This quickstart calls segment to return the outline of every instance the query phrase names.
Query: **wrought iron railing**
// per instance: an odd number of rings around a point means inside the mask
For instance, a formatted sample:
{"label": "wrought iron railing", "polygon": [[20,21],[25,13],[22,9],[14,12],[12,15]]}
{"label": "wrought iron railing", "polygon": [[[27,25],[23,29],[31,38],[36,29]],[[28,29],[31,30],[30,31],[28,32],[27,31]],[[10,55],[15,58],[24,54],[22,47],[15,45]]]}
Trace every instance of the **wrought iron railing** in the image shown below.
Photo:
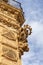
{"label": "wrought iron railing", "polygon": [[9,4],[17,8],[22,9],[21,5],[22,4],[14,0],[8,0],[8,4]]}

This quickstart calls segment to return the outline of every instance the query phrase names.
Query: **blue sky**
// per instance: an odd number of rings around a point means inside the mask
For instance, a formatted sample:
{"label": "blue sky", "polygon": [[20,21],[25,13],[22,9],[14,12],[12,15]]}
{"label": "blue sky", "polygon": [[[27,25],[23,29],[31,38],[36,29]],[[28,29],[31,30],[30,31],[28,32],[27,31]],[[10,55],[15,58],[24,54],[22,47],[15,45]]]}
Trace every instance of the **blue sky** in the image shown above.
{"label": "blue sky", "polygon": [[16,0],[20,2],[21,2],[23,9],[23,10],[25,13],[25,18],[26,20],[24,24],[29,24],[32,28],[32,32],[31,36],[28,37],[28,44],[30,49],[29,52],[24,53],[24,55],[22,57],[22,65],[43,65],[43,0]]}
{"label": "blue sky", "polygon": [[24,53],[24,55],[22,57],[22,61],[23,65],[43,65],[43,0],[19,0],[17,1],[21,2],[23,9],[25,13],[25,20],[26,18],[25,24],[29,24],[32,28],[32,35],[28,37],[28,42],[30,50],[29,52]]}

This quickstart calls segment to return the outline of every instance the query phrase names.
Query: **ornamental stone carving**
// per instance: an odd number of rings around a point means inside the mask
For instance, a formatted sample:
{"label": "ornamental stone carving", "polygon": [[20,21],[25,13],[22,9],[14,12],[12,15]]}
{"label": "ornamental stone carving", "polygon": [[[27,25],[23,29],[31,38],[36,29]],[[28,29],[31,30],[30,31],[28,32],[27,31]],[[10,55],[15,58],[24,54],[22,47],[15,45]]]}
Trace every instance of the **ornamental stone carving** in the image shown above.
{"label": "ornamental stone carving", "polygon": [[28,40],[27,39],[28,35],[31,35],[32,31],[32,30],[31,26],[27,25],[24,25],[22,28],[22,26],[25,21],[24,14],[23,10],[21,6],[21,3],[20,3],[16,1],[11,0],[13,1],[12,2],[16,3],[16,4],[20,6],[18,8],[16,5],[14,6],[9,3],[8,4],[8,0],[0,0],[0,65],[22,65],[21,61],[21,57],[24,53],[25,52],[29,51],[28,44]]}

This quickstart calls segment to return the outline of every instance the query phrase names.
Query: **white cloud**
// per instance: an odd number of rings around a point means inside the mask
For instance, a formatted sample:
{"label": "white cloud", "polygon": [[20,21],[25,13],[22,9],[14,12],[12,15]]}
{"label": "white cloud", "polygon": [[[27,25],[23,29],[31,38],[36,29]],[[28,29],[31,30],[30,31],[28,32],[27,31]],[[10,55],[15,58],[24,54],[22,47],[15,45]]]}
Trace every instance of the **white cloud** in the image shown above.
{"label": "white cloud", "polygon": [[37,21],[30,23],[30,24],[32,28],[32,34],[33,35],[29,36],[28,40],[29,38],[29,43],[30,51],[29,52],[24,54],[23,59],[23,65],[39,65],[42,60],[43,62],[43,24],[39,22],[35,22]]}
{"label": "white cloud", "polygon": [[36,40],[36,44],[42,45],[43,43],[43,24],[39,22],[34,22],[30,23],[30,24],[32,28],[32,31],[31,40],[34,40],[32,41]]}
{"label": "white cloud", "polygon": [[[42,11],[43,11],[43,9],[42,8],[41,9],[39,5],[37,5],[37,3],[35,4],[34,2],[33,5],[32,5],[32,2],[31,4],[32,6],[31,6],[28,9],[26,9],[27,10],[27,12],[25,12],[26,13],[26,22],[24,24],[29,24],[32,27],[32,35],[28,37],[29,47],[30,47],[30,51],[27,53],[24,54],[24,56],[22,58],[23,61],[22,62],[23,62],[23,65],[43,65],[43,12]],[[35,4],[35,7],[34,4]],[[33,8],[32,7],[33,6]],[[36,1],[36,0],[35,0]],[[40,5],[41,5],[41,4]],[[30,8],[30,9],[29,9]],[[27,15],[28,14],[28,15]]]}
{"label": "white cloud", "polygon": [[[27,19],[26,21],[25,24],[30,24],[31,27],[32,27],[32,35],[28,37],[28,39],[29,41],[28,41],[29,42],[30,51],[24,54],[24,56],[22,58],[23,61],[22,61],[23,65],[43,65],[43,6],[42,5],[43,5],[43,1],[42,0],[28,0],[27,1],[25,0],[23,1],[23,0],[18,0],[18,1],[22,2],[22,5],[26,14],[26,18]],[[11,0],[9,0],[11,4]],[[31,21],[31,22],[30,21]],[[30,22],[30,23],[29,23]]]}

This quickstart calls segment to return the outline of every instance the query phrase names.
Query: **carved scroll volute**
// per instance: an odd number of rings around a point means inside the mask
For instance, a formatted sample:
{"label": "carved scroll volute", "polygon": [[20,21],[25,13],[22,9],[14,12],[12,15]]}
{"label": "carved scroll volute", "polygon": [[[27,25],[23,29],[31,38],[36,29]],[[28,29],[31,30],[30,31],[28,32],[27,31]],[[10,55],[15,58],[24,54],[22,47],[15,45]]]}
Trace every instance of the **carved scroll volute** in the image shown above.
{"label": "carved scroll volute", "polygon": [[23,41],[27,39],[28,35],[31,35],[32,32],[32,28],[30,26],[26,25],[24,25],[24,27],[19,29],[19,36],[18,37],[19,41]]}
{"label": "carved scroll volute", "polygon": [[32,28],[30,26],[26,25],[24,25],[24,27],[19,29],[19,34],[18,38],[19,42],[19,46],[20,58],[22,54],[23,55],[24,52],[27,51],[25,52],[29,51],[28,45],[27,42],[27,38],[29,34],[30,36],[32,32]]}
{"label": "carved scroll volute", "polygon": [[24,29],[27,35],[31,35],[32,31],[32,30],[31,26],[27,25],[24,25]]}

